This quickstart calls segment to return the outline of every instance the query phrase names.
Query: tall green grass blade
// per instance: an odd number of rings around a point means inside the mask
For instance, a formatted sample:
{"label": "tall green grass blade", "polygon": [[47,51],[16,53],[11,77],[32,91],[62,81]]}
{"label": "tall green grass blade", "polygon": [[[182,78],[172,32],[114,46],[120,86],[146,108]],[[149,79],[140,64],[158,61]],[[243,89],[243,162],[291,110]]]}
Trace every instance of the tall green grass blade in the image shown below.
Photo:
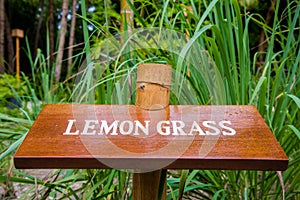
{"label": "tall green grass blade", "polygon": [[288,125],[289,128],[295,133],[299,140],[300,140],[300,131],[293,125]]}
{"label": "tall green grass blade", "polygon": [[[85,44],[85,50],[87,63],[90,63],[90,55],[91,57],[90,47],[89,36],[87,24],[86,20],[82,19],[83,32]],[[86,5],[85,0],[84,0],[82,1],[81,2],[81,10],[83,18],[86,18],[87,16],[86,9]]]}
{"label": "tall green grass blade", "polygon": [[183,194],[186,187],[186,182],[189,172],[189,170],[182,170],[181,172],[179,184],[178,198],[179,200],[183,198]]}
{"label": "tall green grass blade", "polygon": [[213,195],[212,200],[216,200],[219,199],[219,195],[224,191],[224,189],[220,189],[222,190],[219,190]]}
{"label": "tall green grass blade", "polygon": [[294,103],[295,102],[299,109],[300,109],[300,98],[294,95],[290,94],[287,96],[290,97],[292,100],[293,98]]}
{"label": "tall green grass blade", "polygon": [[126,0],[127,3],[130,7],[134,14],[134,16],[136,16],[139,22],[140,23],[141,23],[144,28],[145,26],[146,28],[147,24],[144,20],[140,15],[139,13],[136,9],[136,7],[132,4],[130,0]]}
{"label": "tall green grass blade", "polygon": [[254,99],[255,99],[258,94],[258,93],[261,88],[263,84],[266,80],[266,77],[260,77],[260,78],[256,86],[251,98],[249,102],[249,104],[253,104]]}
{"label": "tall green grass blade", "polygon": [[16,150],[25,138],[26,136],[26,134],[23,135],[23,136],[19,138],[19,139],[9,146],[7,150],[6,150],[2,153],[1,153],[0,157],[0,161],[5,158],[5,157],[9,155]]}
{"label": "tall green grass blade", "polygon": [[218,0],[214,0],[212,1],[211,1],[207,8],[206,8],[204,13],[202,15],[198,23],[197,24],[196,29],[195,27],[195,32],[193,33],[198,33],[201,29],[202,27],[200,26],[203,26],[203,22],[205,21],[207,17],[213,9],[218,2]]}

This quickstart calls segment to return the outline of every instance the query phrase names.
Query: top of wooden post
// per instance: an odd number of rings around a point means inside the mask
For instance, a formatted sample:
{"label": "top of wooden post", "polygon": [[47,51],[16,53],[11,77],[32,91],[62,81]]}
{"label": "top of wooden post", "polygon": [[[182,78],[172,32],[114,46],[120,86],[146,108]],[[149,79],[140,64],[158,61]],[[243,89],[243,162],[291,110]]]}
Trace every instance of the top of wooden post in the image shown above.
{"label": "top of wooden post", "polygon": [[141,82],[149,83],[158,84],[164,87],[166,87],[170,88],[172,80],[172,68],[170,65],[164,64],[154,64],[146,63],[144,64],[140,64],[138,67],[137,79],[137,83],[143,83]]}
{"label": "top of wooden post", "polygon": [[12,32],[12,37],[23,38],[24,36],[24,31],[20,29],[13,29]]}
{"label": "top of wooden post", "polygon": [[162,64],[142,64],[138,66],[137,79],[136,101],[136,105],[144,109],[149,110],[157,110],[162,109],[168,106],[169,104],[170,89],[172,80],[172,68],[170,65]]}

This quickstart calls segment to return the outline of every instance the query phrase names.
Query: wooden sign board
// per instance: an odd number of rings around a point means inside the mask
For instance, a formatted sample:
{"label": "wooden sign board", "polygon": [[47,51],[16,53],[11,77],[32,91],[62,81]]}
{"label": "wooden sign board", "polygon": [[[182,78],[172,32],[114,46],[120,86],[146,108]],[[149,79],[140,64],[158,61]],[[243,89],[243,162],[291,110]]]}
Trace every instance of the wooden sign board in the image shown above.
{"label": "wooden sign board", "polygon": [[215,169],[238,170],[286,170],[288,163],[288,159],[279,144],[254,106],[200,106],[188,105],[170,106],[163,110],[157,111],[148,111],[133,105],[68,105],[46,105],[42,111],[15,155],[14,160],[16,168],[108,168],[131,169],[148,169],[159,167],[167,169]]}

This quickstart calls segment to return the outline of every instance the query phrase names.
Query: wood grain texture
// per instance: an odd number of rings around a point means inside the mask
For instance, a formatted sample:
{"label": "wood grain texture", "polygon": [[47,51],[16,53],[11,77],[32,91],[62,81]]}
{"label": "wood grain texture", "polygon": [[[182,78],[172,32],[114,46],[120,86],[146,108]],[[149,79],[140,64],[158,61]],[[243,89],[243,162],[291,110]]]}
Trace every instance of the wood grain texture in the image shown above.
{"label": "wood grain texture", "polygon": [[169,105],[170,89],[166,87],[163,87],[157,84],[147,83],[138,83],[138,86],[136,92],[136,105],[144,109],[151,110],[159,110],[164,108],[168,106]]}
{"label": "wood grain texture", "polygon": [[[22,144],[15,155],[14,160],[16,168],[110,168],[117,165],[119,169],[145,169],[163,165],[165,169],[212,169],[245,170],[286,170],[288,163],[288,159],[279,144],[254,106],[191,106],[187,105],[171,106],[159,111],[150,111],[144,110],[134,105],[73,105],[69,104],[53,105],[49,104],[44,107]],[[183,120],[188,128],[192,121],[217,120],[231,120],[231,127],[237,131],[235,135],[204,136],[197,134],[193,136],[173,135],[165,136],[157,133],[151,124],[163,120]],[[117,131],[119,135],[80,135],[84,126],[84,120],[107,120],[107,123],[111,123],[115,120],[123,121],[125,120],[137,121],[151,120],[149,136],[142,133],[138,136],[130,135],[122,135]],[[79,135],[63,135],[71,118],[77,120],[71,131],[79,130]],[[95,131],[99,127],[95,126]]]}
{"label": "wood grain texture", "polygon": [[172,80],[172,66],[164,64],[159,64],[145,63],[138,66],[137,78],[136,99],[135,105],[147,110],[157,110],[165,108],[169,105],[170,93],[170,88]]}
{"label": "wood grain texture", "polygon": [[[170,94],[170,88],[172,80],[172,66],[168,65],[148,63],[149,64],[141,64],[138,66],[137,79],[136,100],[135,105],[141,108],[152,111],[156,110],[160,110],[165,108],[169,106]],[[165,166],[163,165],[154,167],[153,171],[148,172],[143,169],[141,173],[133,173],[132,184],[133,188],[132,195],[132,200],[157,200],[159,195],[158,194],[159,192],[160,182],[164,182],[166,186],[166,179],[166,178],[161,176],[162,172],[161,168]],[[166,200],[166,187],[163,187],[163,196],[159,199]],[[160,118],[166,116],[164,111],[158,111]],[[148,137],[149,131],[145,131]],[[155,134],[155,131],[150,131]],[[144,121],[145,126],[147,122]],[[161,180],[162,177],[165,180]],[[146,128],[149,130],[149,127]],[[155,121],[155,119],[151,122]],[[151,162],[149,165],[151,166]]]}
{"label": "wood grain texture", "polygon": [[[159,184],[161,176],[161,171],[163,170],[156,170],[152,172],[142,173],[137,173],[133,174],[133,180],[132,178],[133,186],[133,191],[132,196],[133,200],[157,200],[159,189]],[[162,196],[162,200],[166,199],[166,191],[164,187],[164,195]]]}

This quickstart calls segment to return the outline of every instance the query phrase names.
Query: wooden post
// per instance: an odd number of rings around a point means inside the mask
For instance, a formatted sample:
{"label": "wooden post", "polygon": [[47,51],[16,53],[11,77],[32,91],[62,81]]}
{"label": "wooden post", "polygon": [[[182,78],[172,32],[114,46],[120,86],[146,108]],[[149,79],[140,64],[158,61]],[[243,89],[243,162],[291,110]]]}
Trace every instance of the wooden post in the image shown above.
{"label": "wooden post", "polygon": [[24,31],[20,29],[13,29],[12,32],[12,37],[16,37],[16,76],[18,81],[20,78],[20,57],[19,50],[20,52],[19,38],[23,38],[24,36]]}
{"label": "wooden post", "polygon": [[[163,109],[169,105],[170,91],[171,82],[172,76],[172,70],[171,66],[162,64],[142,64],[138,66],[137,80],[136,101],[136,105],[144,109],[149,110],[158,110]],[[133,200],[157,200],[161,175],[162,170],[155,170],[155,171],[144,173],[133,173]],[[164,183],[164,189],[162,199],[165,199],[166,191],[166,185]],[[166,183],[167,180],[163,180]]]}

